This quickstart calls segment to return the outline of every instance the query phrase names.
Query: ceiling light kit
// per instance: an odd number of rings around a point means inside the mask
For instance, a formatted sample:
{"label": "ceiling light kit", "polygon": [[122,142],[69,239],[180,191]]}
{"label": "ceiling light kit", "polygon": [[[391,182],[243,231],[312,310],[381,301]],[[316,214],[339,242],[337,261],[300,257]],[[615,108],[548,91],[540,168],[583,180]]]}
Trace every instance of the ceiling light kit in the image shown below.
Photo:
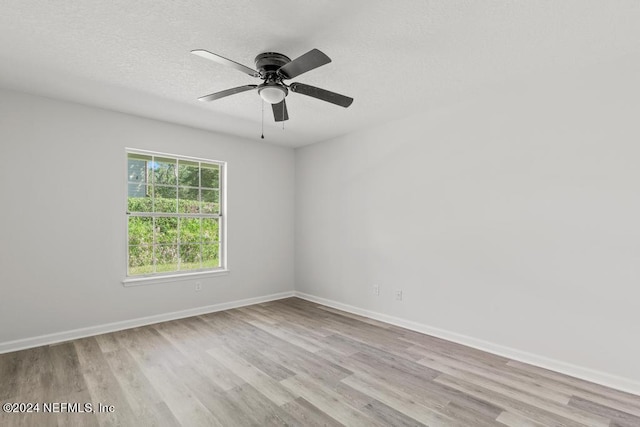
{"label": "ceiling light kit", "polygon": [[212,101],[235,94],[251,90],[257,90],[261,98],[272,106],[275,122],[283,122],[289,119],[285,99],[290,91],[325,101],[346,108],[352,104],[353,98],[312,86],[295,82],[287,85],[284,81],[295,77],[331,62],[330,58],[318,49],[314,49],[293,60],[282,54],[274,52],[267,52],[259,54],[255,59],[255,69],[243,65],[205,50],[198,49],[190,52],[194,54],[240,71],[253,77],[261,79],[264,83],[257,85],[247,85],[229,89],[198,98],[202,101]]}

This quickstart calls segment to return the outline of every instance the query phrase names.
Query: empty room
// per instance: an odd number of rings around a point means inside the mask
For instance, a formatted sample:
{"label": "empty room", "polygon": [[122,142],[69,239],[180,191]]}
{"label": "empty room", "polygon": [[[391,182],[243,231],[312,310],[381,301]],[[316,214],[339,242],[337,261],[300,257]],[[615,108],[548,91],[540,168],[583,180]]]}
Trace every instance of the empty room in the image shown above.
{"label": "empty room", "polygon": [[640,426],[640,3],[636,0],[465,0],[331,1],[163,0],[134,2],[118,0],[1,0],[0,9],[0,315],[0,426]]}

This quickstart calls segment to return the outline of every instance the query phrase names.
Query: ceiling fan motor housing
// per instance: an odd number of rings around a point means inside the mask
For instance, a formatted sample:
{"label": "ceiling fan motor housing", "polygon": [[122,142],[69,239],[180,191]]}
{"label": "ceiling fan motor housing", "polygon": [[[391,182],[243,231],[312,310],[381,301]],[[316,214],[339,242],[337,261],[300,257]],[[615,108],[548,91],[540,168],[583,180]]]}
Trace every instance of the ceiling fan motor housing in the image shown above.
{"label": "ceiling fan motor housing", "polygon": [[290,62],[291,62],[290,58],[282,54],[273,52],[266,52],[260,54],[256,56],[255,60],[256,68],[260,73],[262,78],[266,77],[270,74],[275,74],[279,68]]}

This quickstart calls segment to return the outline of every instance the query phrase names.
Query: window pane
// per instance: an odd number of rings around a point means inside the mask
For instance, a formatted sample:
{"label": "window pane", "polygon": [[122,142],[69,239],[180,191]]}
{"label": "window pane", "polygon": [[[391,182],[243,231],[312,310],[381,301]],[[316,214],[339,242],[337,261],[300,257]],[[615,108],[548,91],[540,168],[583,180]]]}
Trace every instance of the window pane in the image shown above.
{"label": "window pane", "polygon": [[191,161],[179,160],[178,165],[178,181],[179,185],[183,186],[200,187],[199,176],[199,163]]}
{"label": "window pane", "polygon": [[173,213],[177,213],[177,196],[175,187],[161,186],[154,186],[154,212]]}
{"label": "window pane", "polygon": [[215,190],[201,189],[201,195],[202,199],[201,210],[202,213],[215,214],[219,213],[219,191]]}
{"label": "window pane", "polygon": [[178,218],[169,218],[161,217],[159,218],[155,218],[155,243],[163,243],[176,244],[178,236]]}
{"label": "window pane", "polygon": [[153,180],[153,184],[174,185],[177,183],[176,174],[176,169],[177,163],[176,159],[164,158],[159,157],[155,157],[153,162],[150,163],[150,168],[153,172],[154,182]]}
{"label": "window pane", "polygon": [[219,244],[205,244],[201,246],[203,249],[202,260],[203,268],[215,268],[219,267]]}
{"label": "window pane", "polygon": [[153,218],[149,217],[136,217],[130,216],[128,219],[128,233],[129,245],[153,245]]}
{"label": "window pane", "polygon": [[202,242],[206,243],[210,243],[219,241],[219,225],[218,227],[219,222],[217,218],[203,218],[202,221]]}
{"label": "window pane", "polygon": [[212,188],[219,188],[219,165],[203,164],[201,166],[201,187]]}
{"label": "window pane", "polygon": [[145,246],[129,246],[129,259],[128,263],[129,275],[136,275],[153,273],[153,248],[150,244]]}
{"label": "window pane", "polygon": [[180,218],[180,242],[183,243],[198,243],[198,244],[202,241],[201,236],[201,218]]}
{"label": "window pane", "polygon": [[155,245],[156,267],[156,272],[161,272],[178,271],[178,249],[177,245]]}
{"label": "window pane", "polygon": [[147,166],[151,160],[151,156],[134,154],[128,154],[128,182],[135,183],[147,183]]}
{"label": "window pane", "polygon": [[201,269],[201,244],[181,244],[180,247],[180,270],[186,270]]}
{"label": "window pane", "polygon": [[152,187],[148,186],[144,183],[128,183],[128,197],[134,197],[141,198],[149,196],[151,193]]}
{"label": "window pane", "polygon": [[188,213],[195,214],[199,213],[199,189],[195,188],[191,188],[179,187],[179,194],[178,209],[180,213]]}
{"label": "window pane", "polygon": [[144,185],[134,184],[128,184],[129,190],[128,192],[127,207],[128,212],[152,212],[153,208],[152,191],[153,187]]}

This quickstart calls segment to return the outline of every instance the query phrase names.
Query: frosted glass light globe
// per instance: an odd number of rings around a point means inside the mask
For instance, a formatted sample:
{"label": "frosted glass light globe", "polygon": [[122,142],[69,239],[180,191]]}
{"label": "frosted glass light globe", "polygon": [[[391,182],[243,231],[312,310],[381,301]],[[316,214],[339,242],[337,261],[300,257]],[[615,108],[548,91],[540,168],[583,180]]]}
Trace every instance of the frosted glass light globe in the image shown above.
{"label": "frosted glass light globe", "polygon": [[286,94],[282,88],[278,86],[267,86],[260,89],[259,93],[263,100],[271,104],[277,104],[281,102],[285,98]]}

